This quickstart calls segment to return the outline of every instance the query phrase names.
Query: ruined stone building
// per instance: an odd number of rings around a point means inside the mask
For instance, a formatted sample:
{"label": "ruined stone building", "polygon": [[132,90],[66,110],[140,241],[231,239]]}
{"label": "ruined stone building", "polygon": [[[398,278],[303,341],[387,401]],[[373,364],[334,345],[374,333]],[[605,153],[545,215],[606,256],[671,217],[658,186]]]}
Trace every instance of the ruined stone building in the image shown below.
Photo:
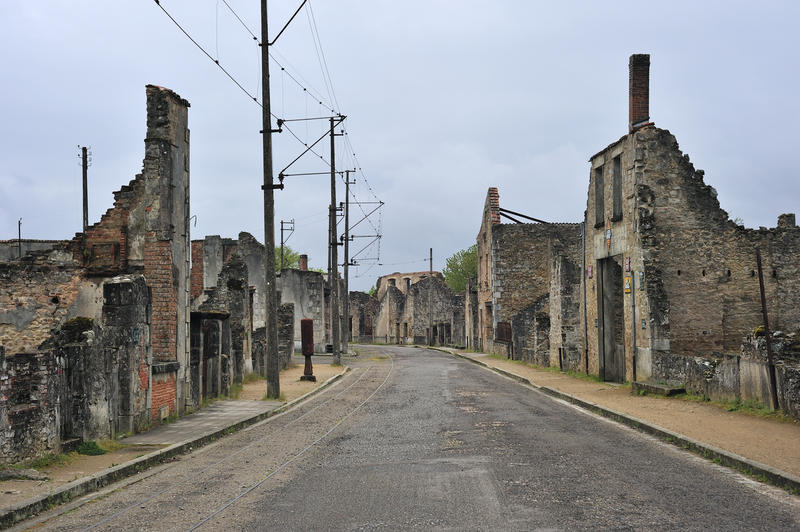
{"label": "ruined stone building", "polygon": [[[586,213],[585,324],[589,371],[607,380],[651,380],[676,382],[713,397],[756,398],[767,404],[767,368],[759,357],[742,355],[742,342],[763,322],[755,250],[761,251],[769,319],[773,330],[796,331],[800,325],[800,232],[793,214],[780,215],[776,228],[753,230],[737,225],[720,206],[714,189],[704,183],[704,171],[695,169],[670,132],[656,127],[649,118],[649,55],[630,56],[629,132],[590,158],[589,190]],[[798,372],[787,359],[777,370],[784,403],[800,399]]]}
{"label": "ruined stone building", "polygon": [[360,291],[351,291],[349,294],[349,315],[348,324],[351,336],[351,340],[356,343],[362,342],[367,343],[375,341],[375,326],[377,319],[379,307],[379,303],[376,297]]}
{"label": "ruined stone building", "polygon": [[477,294],[467,311],[473,315],[477,312],[477,334],[476,347],[485,351],[543,365],[551,364],[570,369],[577,367],[581,356],[577,307],[570,308],[569,303],[578,304],[575,299],[580,281],[581,259],[581,227],[579,223],[502,223],[503,210],[500,206],[498,189],[493,187],[488,190],[477,240],[478,265]]}
{"label": "ruined stone building", "polygon": [[27,242],[28,253],[21,258],[12,256],[18,242],[4,242],[0,272],[0,456],[3,461],[16,461],[48,451],[59,451],[62,441],[90,439],[138,430],[163,417],[182,413],[187,405],[189,341],[189,156],[188,103],[170,90],[147,85],[147,126],[143,172],[114,194],[114,204],[98,222],[70,241]]}
{"label": "ruined stone building", "polygon": [[[264,306],[264,247],[249,233],[241,232],[238,239],[222,238],[217,235],[207,236],[202,240],[192,241],[191,302],[193,399],[197,405],[205,397],[229,394],[231,384],[241,384],[245,375],[254,372],[266,376],[265,347],[265,323],[268,315]],[[278,336],[281,359],[280,368],[289,366],[294,347],[294,303],[284,303],[277,309]]]}
{"label": "ruined stone building", "polygon": [[479,349],[480,344],[478,336],[479,332],[477,279],[467,279],[464,295],[465,301],[464,317],[465,323],[465,332],[464,345],[466,349],[476,350]]}
{"label": "ruined stone building", "polygon": [[[15,462],[47,452],[57,452],[73,442],[145,430],[153,423],[200,407],[204,398],[224,395],[250,371],[265,373],[265,354],[264,248],[250,235],[242,232],[236,240],[212,236],[191,242],[189,219],[189,156],[188,103],[170,90],[148,84],[144,171],[114,194],[114,204],[97,223],[68,241],[0,241],[0,462]],[[290,302],[277,309],[282,367],[288,365],[294,346],[294,306]]]}
{"label": "ruined stone building", "polygon": [[313,322],[314,352],[325,353],[329,327],[329,309],[326,296],[327,291],[324,274],[308,269],[308,259],[307,255],[300,255],[299,269],[285,268],[281,270],[277,279],[277,287],[282,302],[291,303],[294,307],[294,333],[293,337],[296,350],[300,350],[301,337],[300,320],[310,318]]}
{"label": "ruined stone building", "polygon": [[451,291],[440,272],[433,272],[432,276],[427,272],[396,273],[379,277],[376,284],[378,307],[375,335],[378,340],[388,343],[415,344],[425,344],[432,326],[432,337],[434,342],[441,345],[450,344],[464,345],[464,299]]}
{"label": "ruined stone building", "polygon": [[[589,189],[583,224],[502,224],[498,190],[489,188],[478,237],[477,348],[546,365],[583,371],[610,381],[651,381],[671,383],[713,398],[755,399],[771,405],[764,339],[758,328],[763,324],[756,251],[762,256],[767,310],[774,336],[779,402],[785,411],[800,417],[800,232],[793,214],[781,214],[775,228],[747,229],[736,224],[720,206],[714,189],[704,183],[704,171],[695,169],[670,132],[656,127],[649,118],[649,55],[633,55],[630,60],[628,133],[590,158]],[[465,310],[468,322],[474,304],[467,296]]]}

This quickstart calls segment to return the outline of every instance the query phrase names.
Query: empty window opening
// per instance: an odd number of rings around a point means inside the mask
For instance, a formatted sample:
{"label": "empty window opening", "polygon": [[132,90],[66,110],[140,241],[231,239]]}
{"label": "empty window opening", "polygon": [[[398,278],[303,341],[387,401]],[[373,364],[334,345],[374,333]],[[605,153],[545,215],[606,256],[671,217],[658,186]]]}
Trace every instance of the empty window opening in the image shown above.
{"label": "empty window opening", "polygon": [[602,166],[595,169],[594,181],[595,185],[595,226],[600,228],[604,223],[604,187],[603,168]]}
{"label": "empty window opening", "polygon": [[681,274],[681,270],[677,270],[677,275],[680,276]]}
{"label": "empty window opening", "polygon": [[618,156],[613,159],[613,178],[612,211],[612,220],[622,220],[622,186],[621,163],[620,156]]}
{"label": "empty window opening", "polygon": [[726,277],[731,277],[731,270],[727,270],[726,275],[728,276]]}

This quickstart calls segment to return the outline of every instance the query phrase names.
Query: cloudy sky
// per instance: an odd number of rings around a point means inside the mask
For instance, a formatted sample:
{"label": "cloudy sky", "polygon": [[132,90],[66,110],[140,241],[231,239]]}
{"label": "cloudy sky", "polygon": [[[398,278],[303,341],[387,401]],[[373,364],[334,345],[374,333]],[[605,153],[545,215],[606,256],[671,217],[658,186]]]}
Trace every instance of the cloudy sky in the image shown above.
{"label": "cloudy sky", "polygon": [[[800,38],[800,3],[715,1],[629,2],[556,2],[484,0],[311,0],[271,50],[279,63],[271,63],[273,113],[291,119],[330,116],[331,108],[345,115],[347,136],[337,139],[337,168],[361,168],[352,191],[361,202],[384,200],[384,209],[353,231],[361,237],[382,231],[379,258],[377,244],[364,251],[351,283],[352,289],[368,289],[380,274],[427,269],[428,247],[434,248],[434,269],[441,269],[447,256],[474,243],[487,187],[498,186],[502,206],[550,221],[580,221],[585,208],[589,157],[627,132],[627,64],[631,53],[651,53],[651,117],[659,127],[669,129],[718,193],[723,208],[750,227],[774,226],[779,213],[800,211],[798,164],[791,159],[798,145]],[[190,101],[192,211],[197,217],[193,239],[214,233],[233,238],[244,229],[263,241],[260,108],[197,49],[152,0],[54,1],[4,0],[0,5],[0,47],[3,56],[0,143],[0,239],[16,238],[18,218],[22,218],[23,238],[66,239],[81,229],[81,198],[78,144],[91,146],[89,213],[93,224],[112,203],[112,193],[142,169],[146,83],[166,86]],[[260,3],[254,0],[160,0],[165,9],[252,94],[259,94],[259,48],[229,7],[258,35]],[[297,227],[288,245],[309,254],[312,266],[326,268],[326,217],[330,188],[326,176],[288,177],[286,190],[276,192],[276,221],[294,219]],[[279,171],[303,150],[301,143],[285,133],[276,136],[275,167]],[[300,0],[270,1],[271,35],[291,16]],[[327,123],[311,121],[290,124],[299,139],[315,141]],[[311,155],[288,172],[325,172],[325,163]],[[354,252],[370,241],[365,237],[353,242]],[[320,153],[329,158],[328,142],[322,142]]]}

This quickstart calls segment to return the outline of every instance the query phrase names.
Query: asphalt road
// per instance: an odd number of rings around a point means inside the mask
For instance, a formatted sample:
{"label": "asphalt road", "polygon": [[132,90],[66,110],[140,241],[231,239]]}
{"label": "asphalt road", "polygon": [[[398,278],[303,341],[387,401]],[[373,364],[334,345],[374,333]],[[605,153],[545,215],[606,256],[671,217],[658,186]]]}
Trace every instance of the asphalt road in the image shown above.
{"label": "asphalt road", "polygon": [[296,409],[152,471],[137,481],[125,483],[38,525],[43,529],[76,530],[189,530],[195,528],[211,530],[408,530],[572,530],[576,529],[743,530],[800,530],[800,499],[631,430],[579,410],[474,365],[439,352],[420,349],[374,346],[361,348],[353,370],[341,382]]}

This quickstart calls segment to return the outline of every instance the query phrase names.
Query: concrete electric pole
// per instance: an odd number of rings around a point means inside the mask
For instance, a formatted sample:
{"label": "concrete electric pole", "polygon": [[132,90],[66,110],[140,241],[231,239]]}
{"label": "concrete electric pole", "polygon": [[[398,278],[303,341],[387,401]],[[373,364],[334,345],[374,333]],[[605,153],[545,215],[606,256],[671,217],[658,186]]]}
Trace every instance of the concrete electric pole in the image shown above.
{"label": "concrete electric pole", "polygon": [[340,330],[338,300],[338,241],[336,233],[336,181],[335,158],[335,128],[336,124],[335,117],[331,117],[330,122],[331,182],[331,197],[329,219],[329,243],[330,255],[328,276],[331,312],[331,336],[333,364],[341,364],[340,342],[339,335]]}
{"label": "concrete electric pole", "polygon": [[264,241],[265,299],[265,349],[267,384],[267,397],[277,399],[280,395],[278,343],[277,334],[277,310],[275,258],[274,215],[274,193],[272,155],[272,137],[269,74],[269,50],[267,0],[261,0],[261,56],[262,78],[262,136],[263,158],[264,226],[265,237]]}
{"label": "concrete electric pole", "polygon": [[82,230],[85,239],[88,226],[88,168],[89,164],[87,147],[81,147],[82,171],[82,209],[83,217]]}
{"label": "concrete electric pole", "polygon": [[432,346],[434,342],[433,341],[432,316],[432,291],[433,287],[432,264],[432,248],[430,248],[429,263],[429,286],[428,290],[429,300],[429,334],[428,343]]}
{"label": "concrete electric pole", "polygon": [[348,353],[348,343],[350,339],[349,290],[349,267],[350,263],[349,250],[349,243],[350,239],[349,228],[349,189],[350,185],[355,183],[355,179],[351,182],[349,178],[351,170],[345,170],[345,182],[346,188],[345,192],[344,231],[344,298],[343,302],[344,312],[344,323],[342,341],[342,352]]}

